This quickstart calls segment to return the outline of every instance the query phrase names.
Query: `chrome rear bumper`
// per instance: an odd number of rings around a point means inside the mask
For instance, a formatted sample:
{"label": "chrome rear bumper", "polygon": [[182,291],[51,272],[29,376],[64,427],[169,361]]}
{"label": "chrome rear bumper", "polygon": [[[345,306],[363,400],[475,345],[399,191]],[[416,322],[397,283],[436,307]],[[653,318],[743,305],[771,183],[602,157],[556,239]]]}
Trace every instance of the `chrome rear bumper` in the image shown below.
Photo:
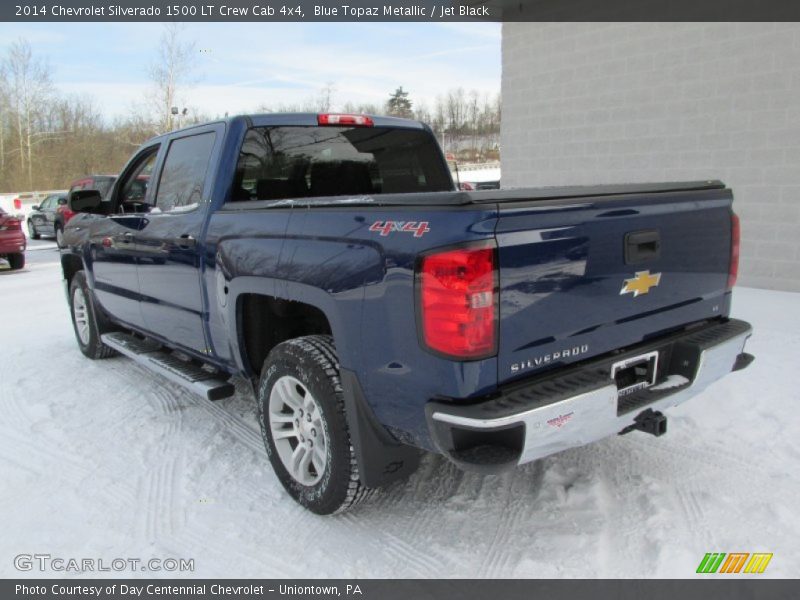
{"label": "chrome rear bumper", "polygon": [[[460,466],[485,471],[528,462],[571,448],[591,443],[635,426],[637,416],[646,411],[662,411],[683,403],[731,371],[746,367],[753,359],[742,352],[753,328],[743,321],[727,321],[648,344],[610,358],[593,361],[562,375],[552,375],[514,386],[491,400],[466,406],[457,403],[431,402],[428,406],[428,421],[432,436],[439,449]],[[611,374],[611,365],[630,356],[656,350],[664,359],[656,385],[622,397]]]}

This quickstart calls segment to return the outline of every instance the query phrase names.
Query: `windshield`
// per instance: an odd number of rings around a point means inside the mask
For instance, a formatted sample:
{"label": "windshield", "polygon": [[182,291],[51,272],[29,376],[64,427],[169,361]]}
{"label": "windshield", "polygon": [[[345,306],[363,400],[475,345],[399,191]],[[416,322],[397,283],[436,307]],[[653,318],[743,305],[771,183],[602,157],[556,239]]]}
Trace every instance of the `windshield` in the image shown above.
{"label": "windshield", "polygon": [[233,201],[286,199],[307,197],[448,191],[453,190],[452,180],[434,138],[427,131],[407,129],[374,127],[291,127],[260,127],[250,129],[246,135],[239,157],[232,196]]}

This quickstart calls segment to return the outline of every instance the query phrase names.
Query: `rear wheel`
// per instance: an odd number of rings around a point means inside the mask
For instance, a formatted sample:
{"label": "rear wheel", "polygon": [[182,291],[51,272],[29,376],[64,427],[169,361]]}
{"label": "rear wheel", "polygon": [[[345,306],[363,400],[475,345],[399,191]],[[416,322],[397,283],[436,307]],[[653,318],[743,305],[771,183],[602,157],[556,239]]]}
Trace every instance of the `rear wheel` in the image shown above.
{"label": "rear wheel", "polygon": [[22,269],[25,265],[25,255],[22,253],[15,254],[11,254],[7,255],[7,259],[11,270],[17,270]]}
{"label": "rear wheel", "polygon": [[114,329],[101,312],[97,310],[93,302],[93,295],[87,284],[85,276],[83,271],[79,271],[73,276],[70,286],[70,306],[73,324],[77,342],[82,353],[92,359],[101,359],[111,357],[118,353],[103,343],[100,336]]}
{"label": "rear wheel", "polygon": [[271,351],[264,364],[258,390],[259,421],[268,455],[276,475],[286,490],[299,504],[318,514],[330,514],[344,511],[368,497],[371,491],[361,483],[346,420],[336,352],[330,336],[305,336],[279,344]]}
{"label": "rear wheel", "polygon": [[29,235],[29,239],[37,240],[40,239],[40,234],[37,233],[33,220],[28,220],[27,226]]}

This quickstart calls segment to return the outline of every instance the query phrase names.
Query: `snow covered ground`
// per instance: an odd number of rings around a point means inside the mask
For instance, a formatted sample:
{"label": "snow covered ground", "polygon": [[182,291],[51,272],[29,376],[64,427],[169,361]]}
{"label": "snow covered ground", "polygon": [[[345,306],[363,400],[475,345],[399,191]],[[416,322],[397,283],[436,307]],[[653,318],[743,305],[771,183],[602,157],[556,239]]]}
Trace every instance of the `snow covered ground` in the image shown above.
{"label": "snow covered ground", "polygon": [[146,372],[124,358],[93,362],[81,356],[74,342],[54,250],[29,253],[29,266],[24,272],[0,274],[0,577],[23,576],[12,567],[15,554],[46,553],[64,558],[194,557],[197,577],[692,577],[705,552],[774,552],[774,557],[764,576],[798,576],[800,561],[800,396],[800,295],[741,288],[736,292],[734,313],[754,324],[756,332],[748,348],[758,359],[748,371],[734,374],[671,414],[668,435],[657,439],[638,432],[563,453],[497,477],[464,474],[439,457],[428,457],[415,475],[354,512],[329,519],[302,510],[285,494],[267,463],[249,392],[218,403],[204,402]]}

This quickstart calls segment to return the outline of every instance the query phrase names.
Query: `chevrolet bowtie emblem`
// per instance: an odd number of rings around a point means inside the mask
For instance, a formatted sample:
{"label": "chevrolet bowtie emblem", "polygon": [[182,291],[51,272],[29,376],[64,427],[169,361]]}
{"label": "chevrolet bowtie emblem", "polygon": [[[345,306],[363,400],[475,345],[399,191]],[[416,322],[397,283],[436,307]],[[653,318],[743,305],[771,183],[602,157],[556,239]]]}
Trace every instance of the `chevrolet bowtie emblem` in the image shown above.
{"label": "chevrolet bowtie emblem", "polygon": [[645,271],[636,272],[634,277],[630,279],[626,279],[620,292],[620,295],[631,293],[636,297],[649,292],[651,287],[655,287],[659,285],[661,273],[650,274],[649,270]]}

